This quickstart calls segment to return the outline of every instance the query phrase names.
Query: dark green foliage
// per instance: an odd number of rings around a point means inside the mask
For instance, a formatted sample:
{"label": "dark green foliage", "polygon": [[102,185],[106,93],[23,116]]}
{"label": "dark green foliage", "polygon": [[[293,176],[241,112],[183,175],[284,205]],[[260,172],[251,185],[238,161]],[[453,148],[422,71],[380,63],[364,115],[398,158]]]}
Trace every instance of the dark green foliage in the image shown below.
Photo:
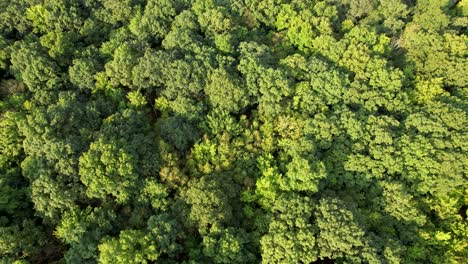
{"label": "dark green foliage", "polygon": [[30,20],[25,16],[25,12],[32,6],[39,3],[39,1],[17,0],[0,0],[0,31],[2,35],[7,35],[14,34],[17,32],[22,35],[28,33],[31,29],[32,25]]}
{"label": "dark green foliage", "polygon": [[44,48],[38,43],[35,42],[31,43],[21,43],[12,53],[11,60],[12,68],[18,76],[32,92],[48,90],[59,90],[62,82],[62,80],[59,67],[55,61],[49,56]]}
{"label": "dark green foliage", "polygon": [[143,12],[138,12],[131,20],[129,26],[130,29],[133,34],[144,41],[155,42],[160,42],[169,32],[174,18],[182,9],[185,3],[181,0],[173,1],[165,0],[161,1],[157,0],[148,0]]}
{"label": "dark green foliage", "polygon": [[467,192],[468,152],[467,1],[435,0],[0,0],[0,263],[186,263],[465,263],[468,258]]}

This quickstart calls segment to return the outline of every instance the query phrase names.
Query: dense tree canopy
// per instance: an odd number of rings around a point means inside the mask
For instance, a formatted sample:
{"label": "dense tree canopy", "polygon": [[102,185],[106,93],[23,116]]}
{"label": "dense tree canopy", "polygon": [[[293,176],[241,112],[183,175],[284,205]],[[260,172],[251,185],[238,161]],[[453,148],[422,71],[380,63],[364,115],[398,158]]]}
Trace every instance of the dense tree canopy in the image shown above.
{"label": "dense tree canopy", "polygon": [[465,263],[468,258],[468,35],[468,0],[11,0],[0,0],[0,263],[10,263],[298,263]]}

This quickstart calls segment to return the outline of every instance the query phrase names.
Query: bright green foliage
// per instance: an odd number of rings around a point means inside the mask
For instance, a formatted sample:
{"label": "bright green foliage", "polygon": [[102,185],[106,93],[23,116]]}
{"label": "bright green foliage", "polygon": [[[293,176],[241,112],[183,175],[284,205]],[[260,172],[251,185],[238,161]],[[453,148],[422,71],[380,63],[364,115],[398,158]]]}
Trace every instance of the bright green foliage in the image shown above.
{"label": "bright green foliage", "polygon": [[99,246],[99,263],[149,263],[158,260],[163,253],[173,257],[175,253],[179,251],[181,247],[176,241],[179,231],[179,227],[177,222],[171,219],[171,215],[165,214],[159,215],[150,217],[148,221],[147,230],[143,231],[139,230],[122,230],[118,237],[110,238],[104,238]]}
{"label": "bright green foliage", "polygon": [[408,191],[403,188],[405,187],[401,184],[390,182],[382,182],[383,192],[383,196],[384,210],[390,214],[390,215],[398,220],[406,222],[414,222],[419,225],[424,224],[425,220],[415,205],[415,201]]}
{"label": "bright green foliage", "polygon": [[354,263],[465,263],[468,258],[467,216],[468,198],[468,103],[467,50],[468,0],[31,0],[0,0],[0,263]]}
{"label": "bright green foliage", "polygon": [[313,6],[309,6],[313,3],[301,3],[301,1],[294,1],[290,4],[285,4],[281,6],[276,23],[276,27],[278,30],[285,31],[285,35],[293,45],[297,46],[301,50],[311,47],[312,41],[318,34],[329,35],[333,34],[333,24],[337,14],[337,10],[332,6],[328,6],[322,2],[318,2]]}
{"label": "bright green foliage", "polygon": [[295,109],[308,114],[312,114],[327,111],[329,105],[333,105],[341,102],[345,92],[346,92],[345,88],[349,83],[347,76],[336,69],[331,68],[327,63],[317,58],[312,57],[308,59],[298,55],[286,57],[282,62],[292,74],[297,81],[295,95],[293,98],[293,104]]}
{"label": "bright green foliage", "polygon": [[140,92],[136,91],[132,91],[127,94],[127,99],[129,100],[130,104],[131,105],[137,108],[143,107],[143,106],[147,104],[146,99]]}
{"label": "bright green foliage", "polygon": [[105,197],[106,194],[110,194],[116,197],[117,201],[121,203],[129,199],[130,192],[129,188],[138,180],[138,176],[130,164],[136,162],[134,157],[122,150],[119,150],[119,146],[111,142],[107,143],[102,140],[92,143],[89,150],[80,161],[81,165],[82,182],[88,187],[88,195],[91,197]]}
{"label": "bright green foliage", "polygon": [[168,191],[166,187],[160,183],[155,181],[147,180],[146,180],[143,187],[140,201],[150,203],[153,209],[162,209],[160,210],[166,209],[168,204],[166,199],[168,195]]}
{"label": "bright green foliage", "polygon": [[87,188],[87,195],[90,197],[102,198],[103,199],[110,195],[114,197],[118,203],[127,203],[140,187],[144,178],[151,176],[154,171],[158,167],[157,148],[154,142],[152,142],[152,129],[145,118],[144,113],[129,109],[121,113],[117,113],[105,119],[97,140],[91,143],[89,150],[80,157],[80,179]]}
{"label": "bright green foliage", "polygon": [[148,261],[154,261],[158,259],[159,255],[150,238],[146,236],[142,231],[134,230],[122,230],[118,238],[106,239],[99,245],[99,263],[116,263],[120,264],[129,263],[148,263]]}
{"label": "bright green foliage", "polygon": [[61,31],[76,30],[81,26],[82,22],[83,9],[82,5],[78,2],[70,0],[46,0],[44,1],[27,1],[31,2],[31,6],[26,10],[25,14],[27,18],[31,23],[33,27],[33,32],[38,33],[47,33],[56,30]]}
{"label": "bright green foliage", "polygon": [[269,26],[273,25],[279,12],[282,3],[287,2],[282,0],[269,0],[265,1],[261,0],[246,0],[245,4],[247,8],[247,12],[250,12],[249,16],[253,16],[257,20]]}
{"label": "bright green foliage", "polygon": [[446,93],[443,88],[443,83],[442,78],[437,78],[427,81],[420,81],[415,84],[415,98],[417,102],[421,103],[425,103],[430,101],[434,99],[440,95],[442,95]]}
{"label": "bright green foliage", "polygon": [[56,60],[56,61],[65,62],[69,63],[69,61],[77,47],[79,38],[78,34],[71,32],[50,32],[43,36],[40,41],[42,46],[49,49],[48,53],[50,57]]}
{"label": "bright green foliage", "polygon": [[466,75],[462,73],[467,63],[466,55],[468,51],[467,43],[468,39],[467,35],[455,35],[448,33],[441,35],[420,30],[416,25],[407,28],[403,36],[403,47],[408,49],[408,57],[414,66],[415,74],[424,80],[430,81],[431,79],[442,78],[444,86],[449,86],[453,89],[463,88],[467,86],[468,79]]}
{"label": "bright green foliage", "polygon": [[313,206],[309,197],[303,197],[297,194],[291,193],[285,193],[276,200],[274,205],[270,210],[268,217],[271,218],[268,226],[267,233],[260,239],[262,259],[265,263],[296,263],[298,262],[309,263],[317,260],[317,249],[315,239],[315,229],[312,224],[312,218]]}
{"label": "bright green foliage", "polygon": [[286,167],[287,171],[285,176],[281,177],[279,180],[279,184],[281,189],[287,191],[307,191],[314,192],[318,191],[317,180],[325,177],[325,168],[323,164],[315,160],[312,162],[304,158],[297,157],[293,157],[290,163]]}
{"label": "bright green foliage", "polygon": [[77,209],[69,211],[63,214],[60,224],[56,227],[55,235],[70,247],[65,254],[65,260],[70,263],[77,262],[82,262],[95,259],[98,255],[98,246],[99,242],[105,235],[111,231],[116,217],[114,213],[104,208],[97,208],[91,209],[89,206],[87,209],[82,211]]}
{"label": "bright green foliage", "polygon": [[423,28],[430,31],[438,31],[443,29],[448,26],[449,22],[449,18],[444,12],[444,6],[448,1],[429,0],[425,1],[417,1],[415,8],[415,14],[413,20],[414,23]]}

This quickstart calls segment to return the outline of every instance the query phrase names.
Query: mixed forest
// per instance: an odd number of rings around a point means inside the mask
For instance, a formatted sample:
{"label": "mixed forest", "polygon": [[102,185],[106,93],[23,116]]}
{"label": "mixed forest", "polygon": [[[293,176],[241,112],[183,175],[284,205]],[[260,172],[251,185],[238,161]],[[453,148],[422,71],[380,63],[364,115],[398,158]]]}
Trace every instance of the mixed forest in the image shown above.
{"label": "mixed forest", "polygon": [[468,256],[468,36],[468,0],[0,0],[0,263],[104,263],[115,264],[148,263],[276,263],[280,264],[339,263],[466,263]]}

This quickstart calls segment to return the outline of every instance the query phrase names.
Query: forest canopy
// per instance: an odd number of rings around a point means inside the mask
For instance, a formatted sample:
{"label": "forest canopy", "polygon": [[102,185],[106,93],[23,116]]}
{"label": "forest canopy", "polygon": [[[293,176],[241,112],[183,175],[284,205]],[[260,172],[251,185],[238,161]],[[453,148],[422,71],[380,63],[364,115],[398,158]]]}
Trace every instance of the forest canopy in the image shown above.
{"label": "forest canopy", "polygon": [[186,263],[305,263],[465,263],[468,258],[468,30],[468,0],[0,0],[0,263],[26,264],[31,263]]}

